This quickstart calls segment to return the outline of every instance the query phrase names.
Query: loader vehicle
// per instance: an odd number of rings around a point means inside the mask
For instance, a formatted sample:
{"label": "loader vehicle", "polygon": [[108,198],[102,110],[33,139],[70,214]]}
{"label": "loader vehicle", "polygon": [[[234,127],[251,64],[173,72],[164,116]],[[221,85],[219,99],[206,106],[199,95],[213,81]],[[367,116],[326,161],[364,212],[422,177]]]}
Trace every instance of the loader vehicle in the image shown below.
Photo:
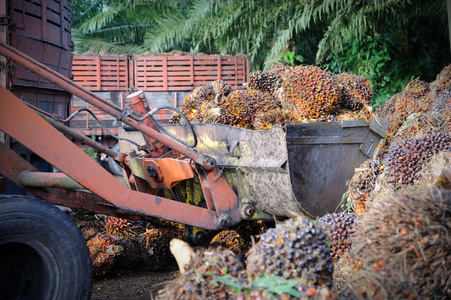
{"label": "loader vehicle", "polygon": [[[194,243],[201,243],[210,232],[230,228],[245,220],[271,220],[303,214],[314,218],[338,210],[347,181],[352,177],[355,167],[377,154],[383,143],[387,128],[385,119],[375,119],[369,123],[360,120],[328,123],[288,124],[284,128],[277,126],[265,131],[254,131],[218,124],[191,124],[177,108],[163,107],[148,111],[143,92],[129,94],[126,109],[118,107],[10,46],[0,42],[0,54],[126,124],[118,134],[120,148],[113,150],[69,128],[65,124],[75,113],[66,119],[60,119],[20,100],[5,87],[0,85],[0,130],[26,147],[61,172],[43,172],[0,142],[0,173],[33,196],[0,195],[0,299],[88,299],[91,286],[91,263],[85,242],[76,225],[57,205],[131,219],[159,218],[185,224],[187,228],[187,239]],[[74,144],[74,139],[113,158],[122,168],[125,184],[109,173]],[[162,109],[172,109],[181,115],[185,124],[162,126],[151,116]]]}

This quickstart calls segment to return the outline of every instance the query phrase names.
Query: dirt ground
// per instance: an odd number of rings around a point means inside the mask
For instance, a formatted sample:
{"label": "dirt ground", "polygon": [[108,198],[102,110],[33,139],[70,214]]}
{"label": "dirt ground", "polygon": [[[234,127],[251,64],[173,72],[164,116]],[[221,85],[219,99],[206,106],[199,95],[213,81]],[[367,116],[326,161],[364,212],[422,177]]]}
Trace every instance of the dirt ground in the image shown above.
{"label": "dirt ground", "polygon": [[117,299],[126,300],[147,300],[154,299],[159,290],[163,288],[166,282],[176,277],[179,271],[175,269],[174,270],[165,272],[150,272],[140,271],[135,273],[131,272],[114,278],[98,279],[93,281],[91,300],[113,300]]}

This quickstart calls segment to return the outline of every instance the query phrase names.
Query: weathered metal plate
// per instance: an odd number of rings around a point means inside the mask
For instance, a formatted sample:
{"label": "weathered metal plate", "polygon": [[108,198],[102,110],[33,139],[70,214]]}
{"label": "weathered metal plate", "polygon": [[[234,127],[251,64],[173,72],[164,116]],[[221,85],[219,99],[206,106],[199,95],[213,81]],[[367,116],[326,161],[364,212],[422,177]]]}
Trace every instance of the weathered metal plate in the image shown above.
{"label": "weathered metal plate", "polygon": [[288,158],[290,166],[290,177],[294,194],[297,200],[308,213],[316,217],[339,210],[343,194],[347,189],[346,183],[351,179],[354,173],[354,169],[368,159],[376,156],[384,141],[387,125],[385,119],[379,119],[378,121],[374,120],[369,124],[363,121],[351,121],[324,123],[307,123],[287,124],[286,128],[287,134],[286,138],[287,142]]}
{"label": "weathered metal plate", "polygon": [[[6,15],[11,21],[14,26],[6,27],[6,43],[37,60],[68,78],[71,76],[72,55],[71,50],[72,45],[70,24],[71,16],[70,12],[71,6],[69,0],[37,0],[33,1],[21,0],[6,0],[8,9]],[[70,94],[46,80],[33,73],[13,61],[9,70],[5,86],[9,89],[19,98],[48,112],[57,114],[63,118],[67,118]]]}
{"label": "weathered metal plate", "polygon": [[[219,166],[225,169],[226,173],[232,174],[237,180],[228,180],[232,187],[238,195],[242,207],[248,200],[255,206],[256,212],[253,219],[271,219],[275,216],[289,216],[300,212],[300,208],[293,196],[288,170],[288,160],[284,131],[281,127],[277,126],[265,131],[256,131],[218,124],[193,124],[194,128],[198,137],[198,144],[194,149],[200,153],[214,158]],[[186,127],[182,125],[169,125],[165,128],[177,136],[187,141],[192,142]]]}

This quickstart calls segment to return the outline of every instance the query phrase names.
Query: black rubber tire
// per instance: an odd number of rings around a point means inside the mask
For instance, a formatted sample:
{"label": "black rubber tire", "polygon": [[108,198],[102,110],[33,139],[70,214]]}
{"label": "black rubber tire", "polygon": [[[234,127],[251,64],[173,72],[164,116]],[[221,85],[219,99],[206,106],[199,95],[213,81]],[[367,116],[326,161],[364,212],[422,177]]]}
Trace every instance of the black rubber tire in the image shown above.
{"label": "black rubber tire", "polygon": [[89,299],[92,285],[92,267],[88,249],[84,238],[73,220],[66,214],[50,203],[35,197],[10,195],[0,195],[0,299]]}
{"label": "black rubber tire", "polygon": [[[111,174],[112,173],[114,175],[121,176],[123,175],[122,171],[122,167],[111,157],[109,157],[107,158],[108,166]],[[117,152],[119,152],[120,151],[119,147],[119,143],[116,143],[111,149]]]}

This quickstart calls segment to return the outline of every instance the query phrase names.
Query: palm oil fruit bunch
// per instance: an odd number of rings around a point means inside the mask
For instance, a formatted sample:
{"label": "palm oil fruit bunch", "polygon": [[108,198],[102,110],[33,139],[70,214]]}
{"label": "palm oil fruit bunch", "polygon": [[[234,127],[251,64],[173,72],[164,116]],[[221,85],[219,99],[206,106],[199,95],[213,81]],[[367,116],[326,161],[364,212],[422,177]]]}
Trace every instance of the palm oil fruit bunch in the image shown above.
{"label": "palm oil fruit bunch", "polygon": [[435,99],[435,100],[431,108],[430,114],[440,122],[440,125],[443,130],[447,132],[451,132],[451,93],[445,93],[440,95]]}
{"label": "palm oil fruit bunch", "polygon": [[443,68],[441,72],[437,75],[436,79],[431,85],[431,89],[433,89],[437,95],[438,94],[449,93],[451,88],[451,65],[449,65]]}
{"label": "palm oil fruit bunch", "polygon": [[87,241],[94,237],[99,232],[99,228],[93,226],[85,225],[80,225],[79,228],[82,234],[86,241]]}
{"label": "palm oil fruit bunch", "polygon": [[113,239],[103,234],[99,233],[87,241],[87,246],[90,252],[90,256],[92,261],[92,265],[93,273],[95,277],[103,277],[109,275],[114,268],[115,260],[115,256],[119,250],[120,253],[120,248],[115,247],[115,243]]}
{"label": "palm oil fruit bunch", "polygon": [[412,79],[406,86],[403,92],[394,95],[376,110],[380,115],[388,120],[388,124],[389,126],[386,140],[387,144],[391,144],[393,138],[408,116],[414,113],[423,113],[428,112],[432,105],[433,101],[431,97],[429,97],[430,93],[430,89],[429,84],[417,79]]}
{"label": "palm oil fruit bunch", "polygon": [[133,236],[135,235],[132,229],[133,225],[129,220],[112,216],[110,216],[106,218],[105,222],[105,226],[106,234],[108,235],[122,237],[128,237]]}
{"label": "palm oil fruit bunch", "polygon": [[441,186],[445,188],[451,189],[451,151],[441,151],[433,156],[431,160],[428,164],[424,165],[416,181],[414,181],[414,185],[436,185]]}
{"label": "palm oil fruit bunch", "polygon": [[294,117],[291,111],[279,108],[275,108],[277,109],[270,110],[263,112],[259,112],[254,120],[253,125],[254,125],[254,129],[259,130],[267,130],[276,125],[284,126],[288,123],[294,123],[298,121],[298,118]]}
{"label": "palm oil fruit bunch", "polygon": [[273,276],[280,276],[289,280],[294,279],[299,281],[295,287],[300,293],[304,294],[309,287],[315,287],[315,289],[323,288],[330,289],[332,282],[333,264],[331,260],[325,237],[321,229],[310,222],[299,220],[289,220],[284,223],[278,223],[275,228],[271,228],[261,235],[259,242],[254,245],[248,253],[247,264],[247,273],[250,281],[260,278],[262,275]]}
{"label": "palm oil fruit bunch", "polygon": [[236,294],[233,287],[222,282],[218,278],[228,279],[229,282],[236,280],[238,285],[244,285],[246,280],[243,266],[240,261],[231,250],[219,249],[204,249],[196,251],[195,257],[185,272],[165,286],[158,296],[158,299],[176,299],[181,300],[204,299],[236,299]]}
{"label": "palm oil fruit bunch", "polygon": [[[357,271],[361,269],[363,265],[362,261],[355,256],[352,251],[348,251],[341,256],[338,261],[334,263],[334,273],[333,286],[335,292],[339,292],[346,288],[348,282],[350,282],[355,275]],[[348,298],[344,297],[343,300]]]}
{"label": "palm oil fruit bunch", "polygon": [[190,121],[202,121],[202,117],[199,113],[199,107],[205,102],[212,102],[215,97],[215,93],[214,88],[211,84],[207,84],[196,88],[190,93],[187,96],[184,100],[181,110]]}
{"label": "palm oil fruit bunch", "polygon": [[229,95],[231,93],[232,89],[231,85],[226,82],[222,80],[216,80],[212,82],[211,81],[215,95],[214,104],[219,105],[223,102],[224,98],[225,97]]}
{"label": "palm oil fruit bunch", "polygon": [[437,133],[432,135],[427,135],[417,138],[408,139],[404,140],[400,143],[391,145],[390,149],[386,157],[386,162],[387,182],[396,186],[411,185],[417,177],[423,166],[430,160],[433,155],[443,150],[451,151],[451,135],[444,133]]}
{"label": "palm oil fruit bunch", "polygon": [[265,71],[258,70],[248,75],[247,81],[247,88],[252,89],[258,90],[271,93],[274,91],[273,80],[269,74]]}
{"label": "palm oil fruit bunch", "polygon": [[301,118],[316,119],[335,114],[337,111],[341,97],[341,90],[339,86],[336,82],[333,75],[325,71],[318,67],[314,66],[301,65],[293,68],[287,73],[282,85],[283,90],[288,103],[288,107],[292,107],[294,115]]}
{"label": "palm oil fruit bunch", "polygon": [[451,191],[435,186],[426,186],[425,185],[390,193],[374,202],[368,213],[357,220],[356,231],[352,239],[354,254],[362,260],[363,268],[356,273],[355,282],[351,282],[354,291],[367,298],[376,299],[449,299],[451,295],[451,283],[449,277],[451,266],[451,238],[448,233],[451,229]]}
{"label": "palm oil fruit bunch", "polygon": [[370,195],[375,187],[377,177],[383,172],[384,168],[379,159],[374,159],[366,161],[356,169],[354,174],[348,184],[348,202],[350,203],[353,210],[357,215],[361,215],[366,212],[368,205],[370,201]]}
{"label": "palm oil fruit bunch", "polygon": [[235,126],[248,129],[255,129],[253,124],[258,112],[267,112],[277,107],[278,103],[272,96],[267,93],[256,90],[245,90],[243,91],[234,91],[225,98],[221,106],[221,115],[218,122],[223,124]]}
{"label": "palm oil fruit bunch", "polygon": [[425,97],[429,94],[430,90],[430,86],[428,83],[418,79],[412,79],[406,86],[404,90],[406,95],[410,97],[416,98],[420,98]]}
{"label": "palm oil fruit bunch", "polygon": [[246,245],[244,239],[234,230],[224,230],[220,232],[212,239],[210,243],[210,247],[217,248],[221,247],[222,248],[229,249],[237,253],[243,252],[243,253],[247,251],[243,250],[245,251],[241,251],[246,248]]}
{"label": "palm oil fruit bunch", "polygon": [[333,213],[331,214],[327,214],[319,219],[319,224],[330,240],[330,250],[331,256],[334,262],[337,262],[342,255],[350,250],[351,243],[350,238],[354,232],[355,214],[351,213]]}
{"label": "palm oil fruit bunch", "polygon": [[403,140],[411,138],[418,138],[425,135],[434,134],[438,132],[442,131],[442,127],[443,123],[435,117],[430,114],[426,113],[415,113],[406,118],[404,122],[392,139],[392,144],[400,143]]}
{"label": "palm oil fruit bunch", "polygon": [[156,271],[163,270],[168,267],[175,264],[175,261],[169,249],[169,245],[170,241],[174,238],[182,238],[182,231],[176,228],[164,227],[156,228],[149,225],[145,233],[141,235],[140,242],[141,247],[143,254],[146,268],[152,271]]}
{"label": "palm oil fruit bunch", "polygon": [[398,98],[396,102],[395,107],[397,113],[401,114],[401,117],[406,117],[412,113],[421,112],[427,112],[430,108],[433,102],[431,98],[427,97],[430,91],[429,84],[423,81],[417,79],[413,79],[407,84],[405,88],[402,96]]}
{"label": "palm oil fruit bunch", "polygon": [[259,70],[249,75],[246,83],[248,89],[253,89],[258,90],[272,94],[280,87],[282,82],[281,73],[285,71],[287,67],[279,65],[272,66],[268,71],[261,71]]}
{"label": "palm oil fruit bunch", "polygon": [[343,108],[348,109],[352,111],[356,111],[360,110],[365,106],[371,106],[372,92],[369,81],[365,78],[354,74],[346,73],[342,73],[334,76],[336,80],[343,88],[343,95],[342,104]]}

